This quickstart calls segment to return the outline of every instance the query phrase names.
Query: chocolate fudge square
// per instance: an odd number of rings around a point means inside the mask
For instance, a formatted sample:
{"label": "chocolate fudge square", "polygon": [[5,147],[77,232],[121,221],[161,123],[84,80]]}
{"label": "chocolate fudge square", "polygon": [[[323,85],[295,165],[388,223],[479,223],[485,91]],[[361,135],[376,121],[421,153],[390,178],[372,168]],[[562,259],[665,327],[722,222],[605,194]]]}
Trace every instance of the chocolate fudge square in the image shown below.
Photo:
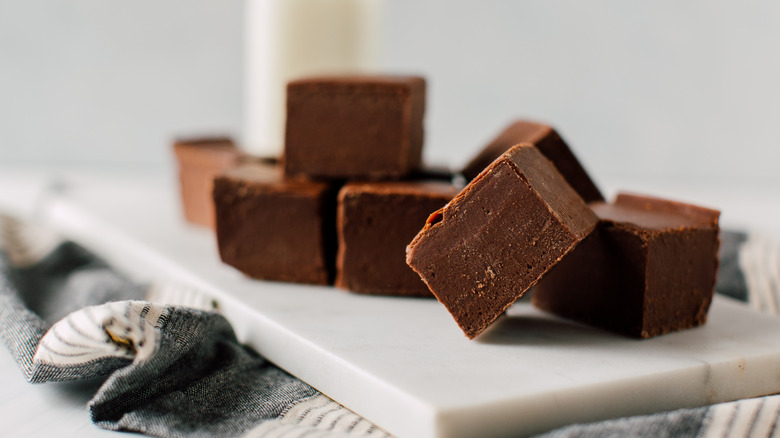
{"label": "chocolate fudge square", "polygon": [[477,336],[532,286],[553,266],[593,230],[598,219],[551,163],[531,144],[515,146],[491,164],[448,204],[430,217],[407,251],[407,262],[422,278],[469,338]]}
{"label": "chocolate fudge square", "polygon": [[600,220],[597,230],[546,275],[533,289],[533,303],[540,308],[564,317],[636,338],[647,338],[704,324],[713,296],[718,266],[719,231],[717,211],[692,205],[638,195],[620,194],[613,203],[593,203],[592,208]]}
{"label": "chocolate fudge square", "polygon": [[469,162],[461,172],[467,180],[472,180],[486,167],[494,160],[513,146],[520,143],[530,143],[536,146],[543,155],[554,164],[557,169],[574,189],[586,202],[603,201],[604,197],[564,140],[551,126],[539,123],[519,119],[511,124],[486,146]]}
{"label": "chocolate fudge square", "polygon": [[349,182],[339,192],[337,221],[339,237],[336,286],[360,293],[386,295],[433,297],[427,286],[405,262],[405,249],[425,223],[429,215],[442,207],[454,197],[457,191],[453,185],[439,181],[401,181],[395,182]]}
{"label": "chocolate fudge square", "polygon": [[231,169],[215,179],[213,196],[216,206],[216,224],[219,252],[222,260],[250,277],[269,280],[317,284],[328,284],[332,281],[336,250],[335,209],[336,191],[332,185],[322,182],[284,179],[280,168],[260,163],[251,163]]}
{"label": "chocolate fudge square", "polygon": [[317,179],[399,179],[420,167],[423,138],[423,118],[425,107],[425,80],[420,77],[354,76],[313,78],[289,82],[287,89],[287,112],[284,166],[287,176],[300,175]]}
{"label": "chocolate fudge square", "polygon": [[213,228],[215,220],[214,206],[212,196],[212,189],[214,177],[225,170],[236,166],[244,155],[237,149],[234,143],[230,138],[223,137],[203,138],[181,139],[174,142],[173,149],[178,162],[181,197],[185,219],[192,224]]}

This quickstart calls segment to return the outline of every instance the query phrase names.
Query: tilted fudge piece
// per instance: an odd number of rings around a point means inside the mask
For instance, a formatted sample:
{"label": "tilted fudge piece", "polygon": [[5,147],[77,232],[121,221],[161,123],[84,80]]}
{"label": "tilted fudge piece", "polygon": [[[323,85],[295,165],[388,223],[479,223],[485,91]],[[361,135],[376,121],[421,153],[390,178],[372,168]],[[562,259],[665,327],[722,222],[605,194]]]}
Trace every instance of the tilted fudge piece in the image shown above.
{"label": "tilted fudge piece", "polygon": [[423,118],[425,106],[425,80],[419,77],[354,76],[313,78],[294,81],[287,86],[287,112],[284,166],[287,175],[299,175],[321,179],[399,179],[420,167],[423,138]]}
{"label": "tilted fudge piece", "polygon": [[562,316],[632,337],[645,338],[704,324],[713,295],[718,266],[719,228],[719,212],[693,205],[636,195],[620,194],[613,204],[599,202],[591,205],[600,220],[598,228],[569,255],[552,269],[534,288],[533,301],[536,306]]}
{"label": "tilted fudge piece", "polygon": [[189,222],[194,224],[214,228],[214,206],[212,198],[212,187],[214,177],[223,171],[237,165],[243,156],[231,139],[220,137],[204,138],[183,139],[175,141],[173,147],[178,162],[179,172],[180,188],[185,219]]}
{"label": "tilted fudge piece", "polygon": [[452,184],[439,181],[407,181],[403,182],[349,182],[339,192],[338,217],[339,248],[338,252],[336,285],[359,293],[406,296],[433,297],[428,287],[405,262],[405,249],[425,223],[429,215],[442,207],[456,195],[457,191]]}
{"label": "tilted fudge piece", "polygon": [[497,159],[441,210],[430,216],[425,226],[410,245],[407,254],[407,262],[423,279],[437,298],[442,302],[468,337],[473,338],[479,334],[532,286],[555,264],[592,231],[598,219],[549,161],[531,144],[515,146]]}
{"label": "tilted fudge piece", "polygon": [[335,209],[337,191],[333,185],[322,182],[284,179],[280,168],[260,163],[252,163],[229,170],[215,179],[213,196],[216,206],[216,224],[219,252],[222,260],[250,277],[271,280],[318,284],[332,283],[336,250]]}
{"label": "tilted fudge piece", "polygon": [[473,179],[494,160],[513,146],[520,143],[530,143],[535,145],[544,156],[554,164],[557,169],[580,196],[587,202],[601,201],[605,199],[566,143],[552,127],[544,124],[521,120],[511,124],[477,155],[467,165],[461,172],[467,180]]}

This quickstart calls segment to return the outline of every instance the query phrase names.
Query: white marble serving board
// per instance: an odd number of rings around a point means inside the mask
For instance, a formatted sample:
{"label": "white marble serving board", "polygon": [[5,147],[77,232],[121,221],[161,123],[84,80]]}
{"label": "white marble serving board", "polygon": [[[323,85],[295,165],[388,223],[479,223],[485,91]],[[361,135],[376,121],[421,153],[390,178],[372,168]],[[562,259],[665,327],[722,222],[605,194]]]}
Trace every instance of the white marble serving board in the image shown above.
{"label": "white marble serving board", "polygon": [[55,196],[49,196],[41,210],[46,220],[104,255],[113,263],[141,277],[180,280],[201,288],[216,297],[224,314],[232,321],[240,338],[282,368],[399,437],[489,437],[528,435],[568,424],[701,405],[780,392],[780,320],[757,313],[725,298],[715,299],[707,326],[643,341],[632,340],[548,316],[526,304],[518,304],[479,338],[469,342],[443,307],[434,300],[360,296],[332,288],[250,280],[219,261],[213,234],[182,222],[174,180],[140,179],[134,182],[110,182],[76,184]]}

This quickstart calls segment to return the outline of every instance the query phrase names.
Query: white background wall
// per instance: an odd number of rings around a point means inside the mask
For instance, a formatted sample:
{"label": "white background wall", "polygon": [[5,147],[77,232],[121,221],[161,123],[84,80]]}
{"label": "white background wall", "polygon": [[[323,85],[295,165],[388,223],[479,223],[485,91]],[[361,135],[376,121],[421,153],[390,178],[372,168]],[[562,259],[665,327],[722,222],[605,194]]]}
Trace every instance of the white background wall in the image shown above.
{"label": "white background wall", "polygon": [[[632,175],[763,180],[780,185],[780,2],[749,0],[737,1],[515,0],[385,0],[382,65],[387,71],[423,73],[429,80],[426,158],[458,165],[514,117],[523,116],[553,122],[596,176]],[[240,132],[242,104],[242,2],[221,0],[0,0],[0,163],[105,163],[158,166],[170,165],[169,138],[175,134],[217,131]]]}
{"label": "white background wall", "polygon": [[242,104],[242,4],[235,0],[0,0],[0,163],[50,162],[67,164],[116,163],[131,165],[160,165],[170,160],[169,137],[175,133],[217,130],[237,132],[240,127]]}

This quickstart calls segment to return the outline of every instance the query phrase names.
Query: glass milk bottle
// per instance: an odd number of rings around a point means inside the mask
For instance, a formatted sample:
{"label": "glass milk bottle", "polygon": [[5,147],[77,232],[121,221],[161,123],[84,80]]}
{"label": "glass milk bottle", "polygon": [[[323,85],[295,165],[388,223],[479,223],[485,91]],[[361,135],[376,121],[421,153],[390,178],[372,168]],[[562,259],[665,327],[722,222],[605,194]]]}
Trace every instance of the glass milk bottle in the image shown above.
{"label": "glass milk bottle", "polygon": [[283,150],[285,115],[285,88],[289,80],[309,75],[368,72],[375,67],[379,42],[380,0],[246,0],[246,73],[245,113],[243,142],[248,152],[262,156],[279,156]]}

